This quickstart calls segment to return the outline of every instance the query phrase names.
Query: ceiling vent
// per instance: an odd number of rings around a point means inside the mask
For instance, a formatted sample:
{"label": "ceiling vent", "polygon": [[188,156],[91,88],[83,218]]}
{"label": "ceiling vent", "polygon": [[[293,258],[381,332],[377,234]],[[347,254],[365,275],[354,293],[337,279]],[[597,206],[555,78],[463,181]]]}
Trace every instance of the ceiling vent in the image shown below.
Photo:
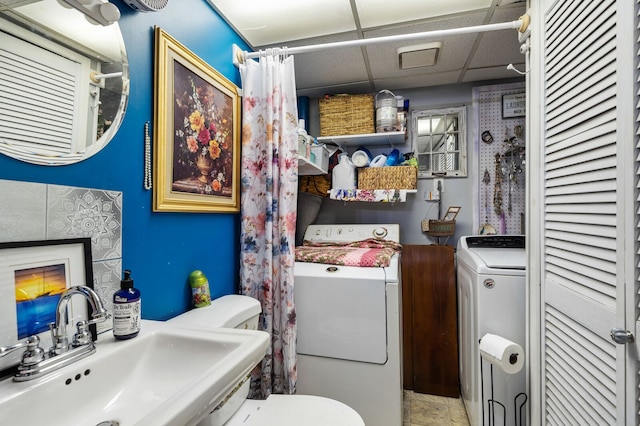
{"label": "ceiling vent", "polygon": [[167,6],[169,0],[124,0],[127,5],[133,9],[142,12],[149,12],[161,10]]}
{"label": "ceiling vent", "polygon": [[431,66],[435,65],[438,59],[439,53],[442,46],[442,42],[434,42],[423,44],[398,48],[397,52],[399,59],[399,65],[400,69],[407,69]]}

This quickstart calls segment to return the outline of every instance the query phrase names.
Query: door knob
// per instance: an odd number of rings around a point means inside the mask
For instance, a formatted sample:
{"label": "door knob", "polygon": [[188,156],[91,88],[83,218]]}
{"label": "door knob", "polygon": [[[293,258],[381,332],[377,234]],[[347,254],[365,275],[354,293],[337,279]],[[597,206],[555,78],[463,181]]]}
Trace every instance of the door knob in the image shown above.
{"label": "door knob", "polygon": [[611,328],[610,334],[611,338],[615,343],[620,344],[625,344],[634,342],[634,336],[630,331],[619,328]]}

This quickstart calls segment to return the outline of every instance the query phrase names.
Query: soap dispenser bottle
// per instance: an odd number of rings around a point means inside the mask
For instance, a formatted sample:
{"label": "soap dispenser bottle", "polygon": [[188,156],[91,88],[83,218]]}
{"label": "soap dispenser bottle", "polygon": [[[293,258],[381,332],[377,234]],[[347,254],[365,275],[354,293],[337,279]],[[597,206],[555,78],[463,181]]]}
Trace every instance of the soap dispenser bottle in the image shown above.
{"label": "soap dispenser bottle", "polygon": [[124,274],[124,278],[121,282],[121,289],[114,294],[113,299],[113,333],[115,338],[119,340],[124,340],[133,338],[137,336],[140,330],[141,320],[141,295],[139,290],[134,288],[134,284],[131,278],[131,271],[125,269]]}

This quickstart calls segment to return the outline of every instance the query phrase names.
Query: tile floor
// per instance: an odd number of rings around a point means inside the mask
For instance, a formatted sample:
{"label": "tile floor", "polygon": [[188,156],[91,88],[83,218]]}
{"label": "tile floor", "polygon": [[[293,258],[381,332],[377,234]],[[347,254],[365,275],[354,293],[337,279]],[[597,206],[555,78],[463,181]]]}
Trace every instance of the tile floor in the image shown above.
{"label": "tile floor", "polygon": [[404,416],[404,426],[470,426],[463,403],[460,398],[450,398],[433,395],[416,393],[412,391],[405,391],[403,400]]}

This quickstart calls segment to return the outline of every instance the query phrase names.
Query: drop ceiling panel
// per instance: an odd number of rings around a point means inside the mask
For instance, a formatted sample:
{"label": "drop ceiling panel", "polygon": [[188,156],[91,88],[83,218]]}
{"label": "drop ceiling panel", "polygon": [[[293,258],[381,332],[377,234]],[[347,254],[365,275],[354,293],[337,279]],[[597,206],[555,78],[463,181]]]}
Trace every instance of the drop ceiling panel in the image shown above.
{"label": "drop ceiling panel", "polygon": [[[469,64],[469,68],[478,68],[502,64],[507,65],[515,60],[524,60],[524,55],[519,53],[520,44],[518,40],[518,32],[515,30],[503,30],[499,31],[489,32],[481,34],[480,42],[476,51]],[[497,23],[515,21],[522,15],[522,9],[508,8],[506,9],[497,9],[490,23]]]}
{"label": "drop ceiling panel", "polygon": [[368,81],[368,76],[364,59],[360,48],[343,48],[333,50],[329,52],[326,51],[295,55],[296,79],[298,87],[306,87],[322,85],[341,84],[353,81]]}
{"label": "drop ceiling panel", "polygon": [[[513,71],[506,69],[506,66],[498,66],[496,67],[492,67],[473,69],[467,70],[463,77],[462,82],[469,82],[485,80],[500,79],[512,78],[519,77],[519,75]],[[521,70],[524,70],[524,64],[514,64],[515,67]]]}
{"label": "drop ceiling panel", "polygon": [[393,24],[400,22],[409,22],[417,20],[453,14],[457,14],[485,8],[491,6],[492,0],[458,0],[454,1],[448,0],[404,0],[391,2],[387,0],[355,0],[358,15],[363,29]]}
{"label": "drop ceiling panel", "polygon": [[[399,0],[392,2],[385,0],[309,0],[302,2],[291,0],[207,0],[255,50],[283,46],[293,47],[445,29],[450,29],[517,20],[525,11],[525,0]],[[451,36],[439,39],[418,39],[410,41],[385,43],[360,47],[333,48],[295,55],[296,83],[300,96],[321,97],[325,94],[348,93],[375,93],[382,89],[397,90],[517,77],[516,73],[505,68],[511,62],[519,69],[524,69],[525,56],[520,54],[516,30],[503,31]],[[429,41],[441,41],[443,45],[436,66],[399,70],[397,48],[420,44]],[[351,4],[353,2],[356,14],[352,13]]]}
{"label": "drop ceiling panel", "polygon": [[342,85],[333,85],[324,87],[301,89],[297,88],[297,96],[307,96],[311,98],[318,99],[323,97],[327,94],[331,95],[336,94],[366,94],[374,92],[368,80],[363,82],[353,82]]}
{"label": "drop ceiling panel", "polygon": [[[320,86],[341,85],[346,83],[366,81],[369,79],[361,47],[343,47],[304,53],[299,53],[295,55],[296,84],[298,89],[303,89]],[[287,47],[292,47],[332,43],[338,41],[345,41],[357,39],[357,34],[354,32],[294,41],[287,43]]]}
{"label": "drop ceiling panel", "polygon": [[374,91],[377,92],[383,89],[393,90],[412,89],[420,87],[440,86],[458,83],[461,73],[460,71],[450,71],[450,72],[416,75],[399,78],[376,80],[374,83]]}
{"label": "drop ceiling panel", "polygon": [[[450,71],[463,68],[471,51],[477,35],[472,33],[466,35],[450,36],[443,38],[388,43],[366,47],[368,56],[371,66],[371,72],[374,79],[411,76]],[[422,43],[426,41],[441,41],[443,45],[436,65],[427,67],[404,70],[399,69],[397,50],[398,48]],[[367,38],[410,33],[440,30],[450,28],[453,24],[451,19],[447,19],[391,29],[365,32]],[[472,26],[482,24],[483,14],[477,14],[456,18],[454,23],[460,27]]]}
{"label": "drop ceiling panel", "polygon": [[311,0],[299,1],[231,0],[208,0],[211,5],[236,29],[251,46],[255,47],[292,40],[356,30],[356,28],[349,0]]}

